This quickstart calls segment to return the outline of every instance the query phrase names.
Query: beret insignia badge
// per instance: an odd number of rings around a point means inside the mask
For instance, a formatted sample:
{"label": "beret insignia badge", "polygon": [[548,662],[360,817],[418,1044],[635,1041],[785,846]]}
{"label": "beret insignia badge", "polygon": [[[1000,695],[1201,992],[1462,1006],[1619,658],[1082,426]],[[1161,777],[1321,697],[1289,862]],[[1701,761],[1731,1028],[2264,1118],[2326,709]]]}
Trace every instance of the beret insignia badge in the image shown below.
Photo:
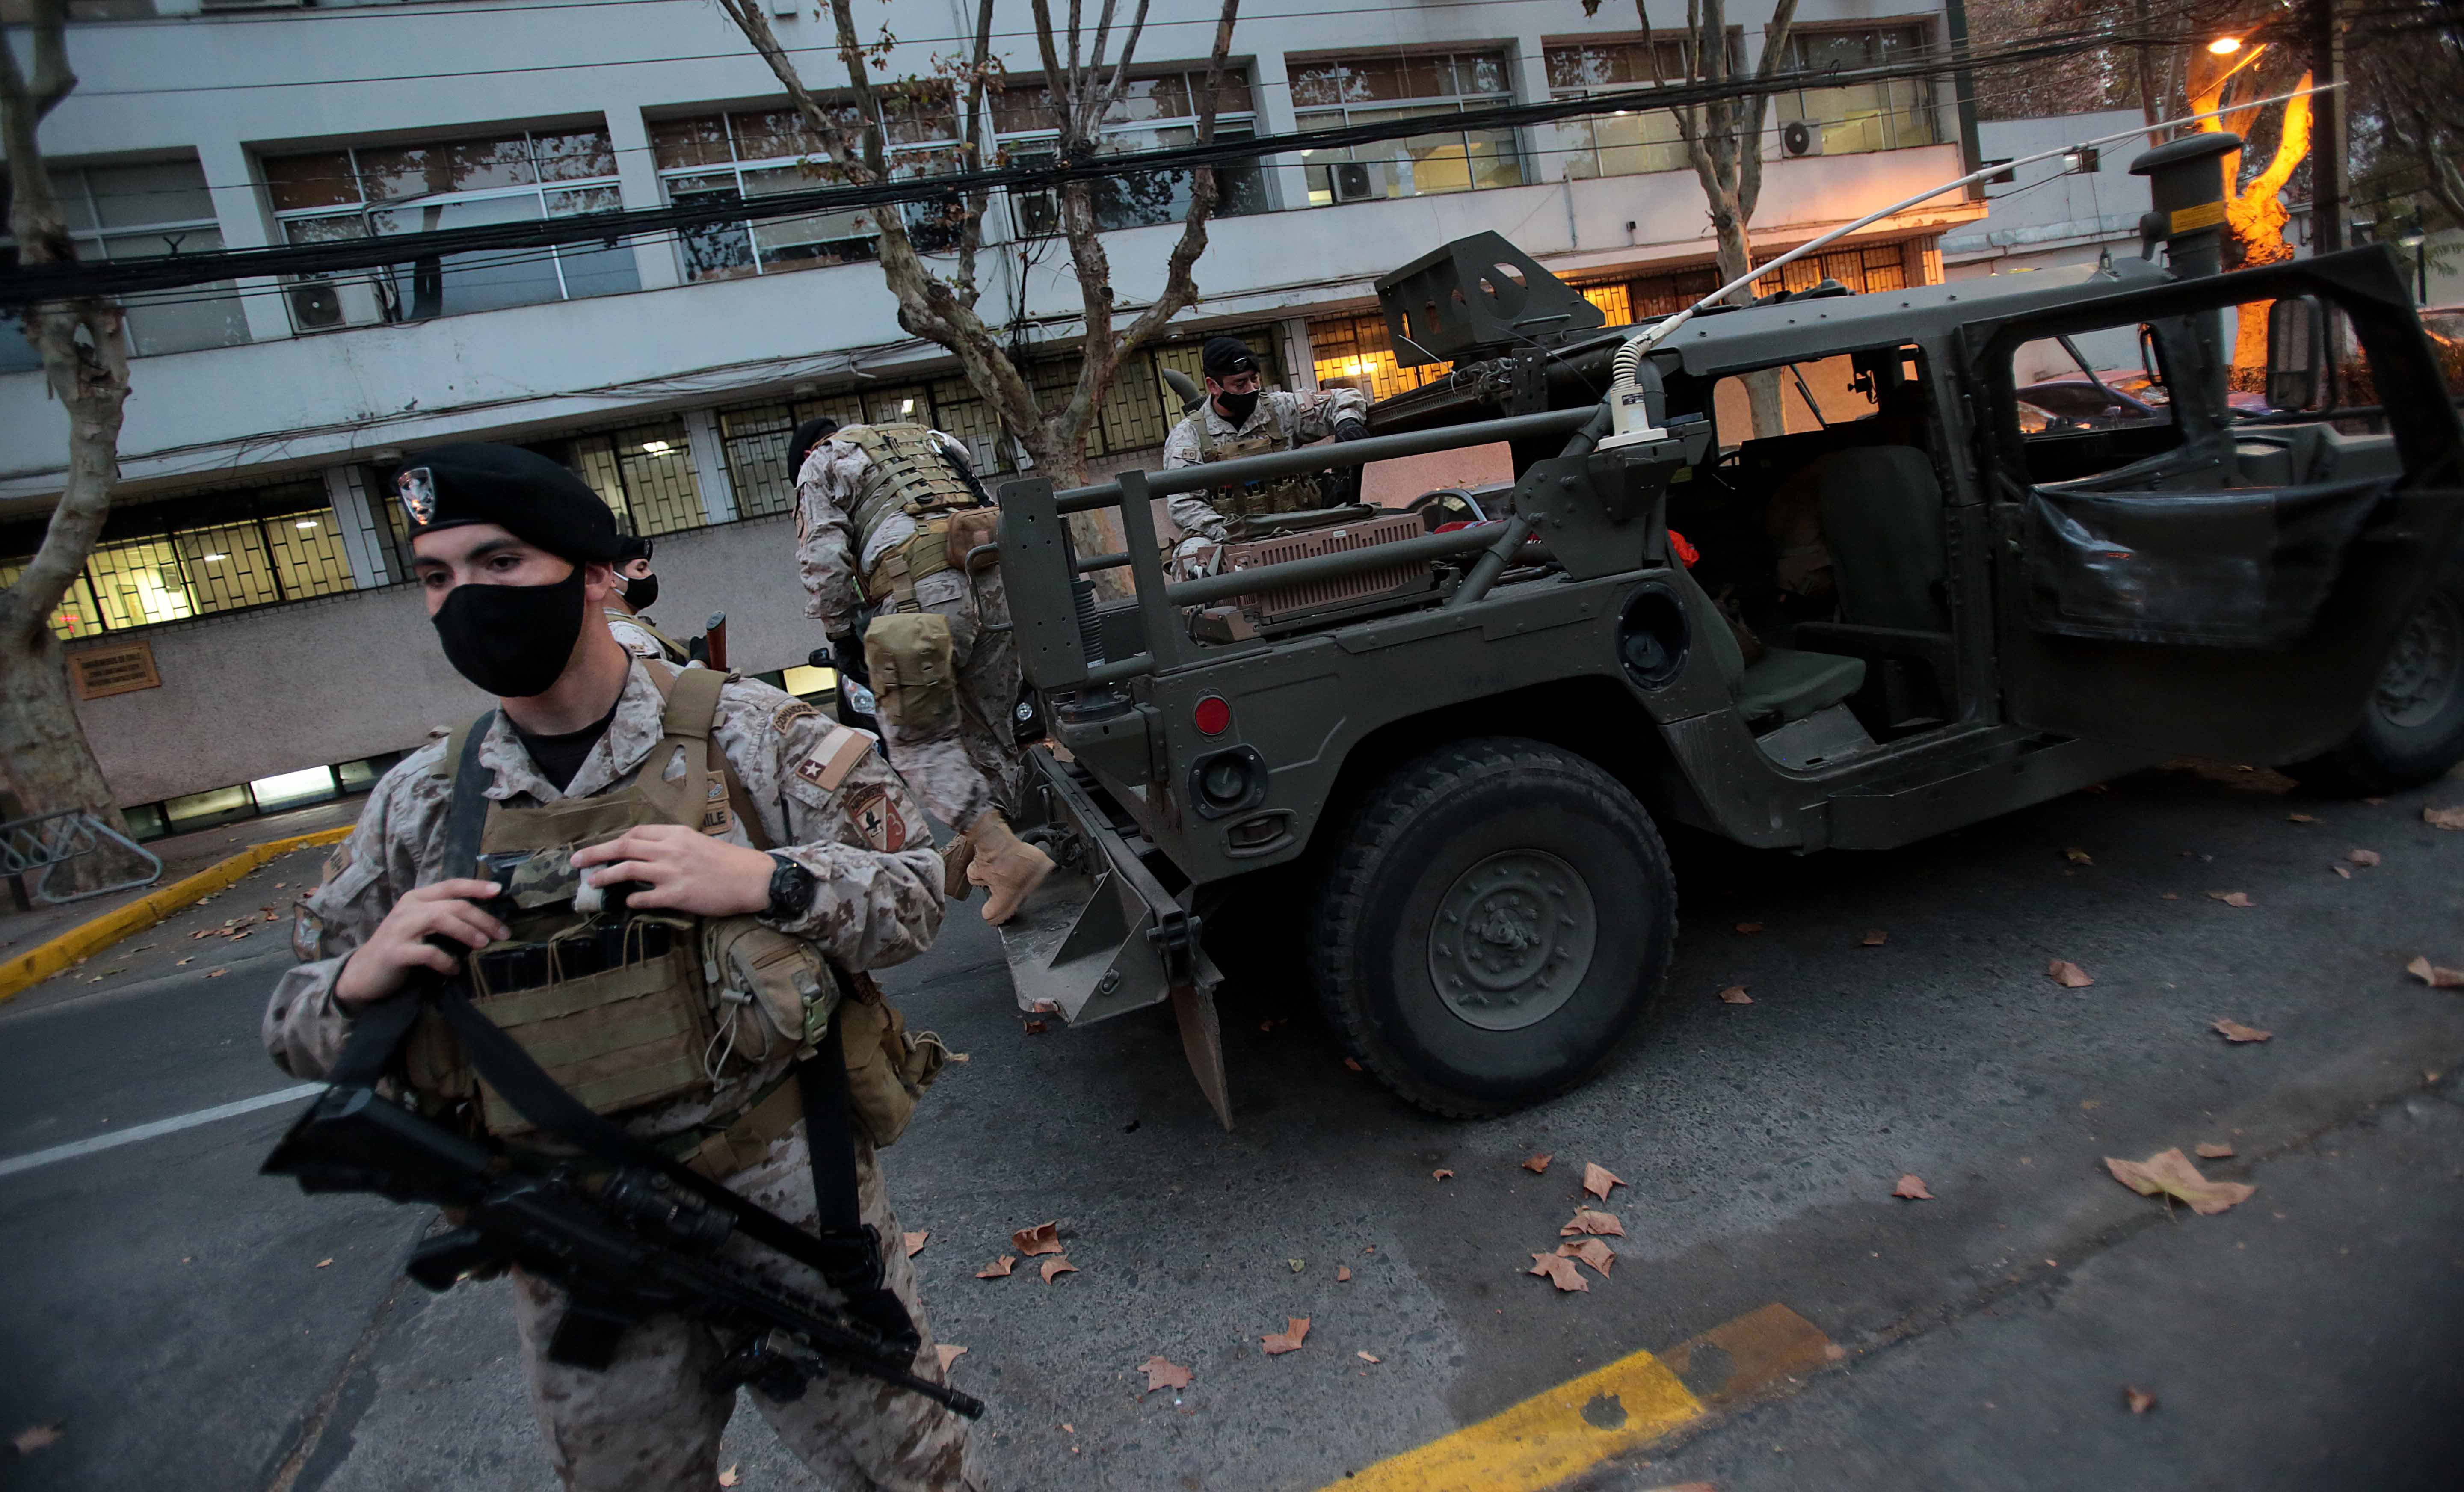
{"label": "beret insignia badge", "polygon": [[437,494],[429,469],[422,467],[403,471],[395,477],[399,500],[414,527],[423,527],[433,521],[437,507]]}

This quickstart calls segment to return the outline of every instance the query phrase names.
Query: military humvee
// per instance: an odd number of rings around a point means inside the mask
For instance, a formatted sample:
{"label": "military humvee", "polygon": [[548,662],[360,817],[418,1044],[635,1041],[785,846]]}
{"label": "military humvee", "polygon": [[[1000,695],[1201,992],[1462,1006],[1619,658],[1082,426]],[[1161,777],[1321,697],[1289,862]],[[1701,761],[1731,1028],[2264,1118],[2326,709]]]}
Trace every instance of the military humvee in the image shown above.
{"label": "military humvee", "polygon": [[[1701,316],[1638,359],[1593,306],[1493,233],[1456,242],[1379,282],[1396,347],[1452,371],[1373,408],[1371,438],[1058,492],[1048,478],[1008,482],[1000,549],[1025,674],[1045,701],[1050,745],[1034,752],[1028,820],[1062,867],[1003,933],[1021,1007],[1076,1025],[1171,1000],[1200,1086],[1231,1124],[1213,1000],[1225,950],[1276,934],[1303,938],[1314,988],[1350,1056],[1410,1102],[1451,1116],[1499,1115],[1573,1086],[1603,1063],[1663,984],[1678,895],[1657,823],[1674,822],[1748,845],[1797,851],[1897,846],[2187,753],[2282,765],[2322,788],[2377,792],[2428,779],[2464,756],[2464,430],[2392,257],[2380,247],[2219,274],[2219,135],[2152,150],[2133,166],[2154,179],[2143,258],[1853,296],[1829,284]],[[1425,507],[1427,526],[1349,509],[1240,569],[1176,580],[1157,541],[1152,499],[1200,488],[1502,442],[1512,453],[1511,491]],[[2050,375],[2105,390],[2120,367],[2142,391],[2080,417],[2021,399]],[[1083,554],[1067,516],[1115,509],[1125,551]],[[1753,380],[1777,381],[1787,433],[1755,434]],[[1249,912],[1265,890],[1299,901],[1301,926]],[[2234,372],[2236,340],[2265,335],[2267,366]],[[1486,522],[1436,524],[1470,507]]]}

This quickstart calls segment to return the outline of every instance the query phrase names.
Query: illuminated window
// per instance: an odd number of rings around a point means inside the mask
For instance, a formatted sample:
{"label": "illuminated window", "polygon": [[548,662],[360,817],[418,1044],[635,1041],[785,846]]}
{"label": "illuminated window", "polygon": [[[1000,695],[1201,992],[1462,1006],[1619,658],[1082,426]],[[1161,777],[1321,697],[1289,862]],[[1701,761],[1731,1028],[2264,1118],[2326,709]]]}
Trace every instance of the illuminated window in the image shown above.
{"label": "illuminated window", "polygon": [[1451,362],[1402,367],[1396,361],[1383,316],[1372,313],[1310,322],[1309,326],[1315,376],[1321,387],[1343,384],[1359,388],[1375,401],[1414,388],[1448,374]]}
{"label": "illuminated window", "polygon": [[[1433,119],[1511,102],[1510,70],[1503,51],[1473,54],[1368,56],[1291,63],[1290,83],[1298,128],[1305,131],[1422,117]],[[1523,185],[1525,179],[1512,129],[1467,130],[1440,128],[1427,135],[1341,149],[1302,152],[1311,206],[1398,198]]]}
{"label": "illuminated window", "polygon": [[[1780,124],[1802,121],[1820,128],[1823,153],[1829,155],[1929,145],[1942,143],[1930,78],[1915,77],[1864,82],[1831,88],[1812,88],[1781,93],[1774,98],[1773,120]],[[1790,36],[1793,68],[1808,75],[1876,68],[1913,61],[1926,49],[1930,30],[1922,24],[1836,31],[1795,31]]]}

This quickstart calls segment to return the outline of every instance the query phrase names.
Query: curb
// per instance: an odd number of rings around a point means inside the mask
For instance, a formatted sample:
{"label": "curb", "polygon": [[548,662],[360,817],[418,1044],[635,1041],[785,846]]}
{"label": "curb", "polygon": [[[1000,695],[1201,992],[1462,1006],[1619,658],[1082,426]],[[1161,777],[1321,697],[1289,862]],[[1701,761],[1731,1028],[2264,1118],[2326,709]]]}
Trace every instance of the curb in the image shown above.
{"label": "curb", "polygon": [[221,890],[272,861],[298,849],[334,843],[347,836],[355,825],[344,825],[259,844],[71,930],[23,954],[0,964],[0,1003],[120,940],[154,925],[206,896]]}

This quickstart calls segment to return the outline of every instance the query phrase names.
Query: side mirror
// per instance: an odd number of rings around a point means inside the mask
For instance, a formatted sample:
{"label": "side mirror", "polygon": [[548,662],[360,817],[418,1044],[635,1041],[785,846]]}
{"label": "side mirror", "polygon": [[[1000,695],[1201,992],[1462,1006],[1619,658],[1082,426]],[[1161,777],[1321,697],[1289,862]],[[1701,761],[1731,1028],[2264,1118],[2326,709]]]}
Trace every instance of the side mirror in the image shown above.
{"label": "side mirror", "polygon": [[2269,305],[2264,395],[2270,407],[2280,410],[2307,410],[2323,405],[2326,391],[2325,312],[2316,296],[2279,298]]}
{"label": "side mirror", "polygon": [[807,667],[819,669],[832,669],[835,665],[835,659],[830,647],[824,646],[811,649],[807,657]]}

